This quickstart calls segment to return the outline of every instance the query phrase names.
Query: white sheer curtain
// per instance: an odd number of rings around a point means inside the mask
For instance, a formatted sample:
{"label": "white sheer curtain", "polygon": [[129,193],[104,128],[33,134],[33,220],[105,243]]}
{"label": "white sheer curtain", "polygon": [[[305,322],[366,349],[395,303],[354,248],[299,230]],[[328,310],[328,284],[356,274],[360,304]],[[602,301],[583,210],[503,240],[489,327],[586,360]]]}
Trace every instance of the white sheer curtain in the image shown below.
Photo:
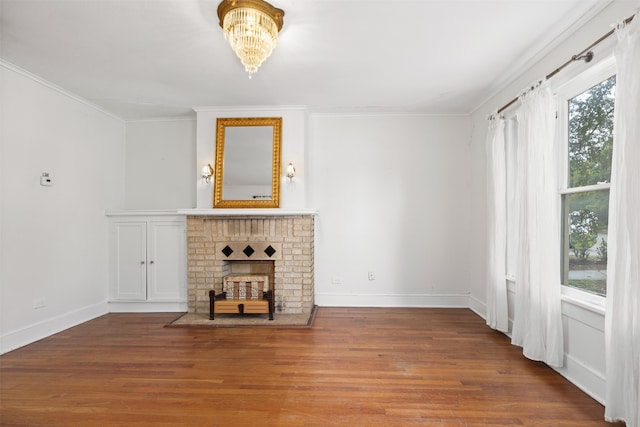
{"label": "white sheer curtain", "polygon": [[492,328],[504,332],[508,332],[508,313],[506,280],[505,276],[506,268],[506,184],[505,119],[492,117],[488,128],[486,152],[487,158],[487,256],[486,287],[486,323]]}
{"label": "white sheer curtain", "polygon": [[640,13],[636,13],[634,18],[627,26],[619,26],[616,32],[618,41],[615,51],[617,71],[614,133],[609,220],[607,305],[605,325],[607,369],[605,418],[610,421],[625,420],[627,427],[640,427],[640,132]]}
{"label": "white sheer curtain", "polygon": [[518,251],[516,264],[516,287],[512,343],[523,347],[523,353],[526,357],[559,367],[563,365],[563,343],[561,309],[561,254],[560,199],[558,189],[558,151],[555,143],[556,131],[556,109],[557,103],[546,82],[521,97],[521,106],[518,111],[517,195],[516,208],[518,212]]}

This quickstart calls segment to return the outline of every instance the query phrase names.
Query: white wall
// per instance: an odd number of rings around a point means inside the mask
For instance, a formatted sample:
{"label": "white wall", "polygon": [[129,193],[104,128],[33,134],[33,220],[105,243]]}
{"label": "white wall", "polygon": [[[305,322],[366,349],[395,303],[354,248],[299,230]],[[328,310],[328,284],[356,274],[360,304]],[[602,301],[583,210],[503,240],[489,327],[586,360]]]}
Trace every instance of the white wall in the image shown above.
{"label": "white wall", "polygon": [[[472,216],[472,245],[470,249],[473,254],[484,254],[486,241],[485,231],[485,208],[484,199],[486,192],[485,171],[485,143],[488,115],[507,103],[535,81],[539,80],[596,40],[610,29],[612,24],[631,16],[640,5],[639,1],[622,1],[618,0],[611,3],[594,18],[575,31],[536,62],[532,64],[514,80],[476,110],[473,114],[473,134],[471,152],[474,160],[471,171],[472,201],[477,208],[477,215]],[[563,315],[565,350],[565,367],[559,370],[565,376],[597,400],[603,403],[605,382],[604,335],[604,313],[599,309],[565,298],[562,305]],[[482,315],[485,311],[485,273],[483,256],[475,257],[471,256],[470,260],[469,282],[471,290],[471,307]],[[560,79],[565,74],[581,67],[586,69],[590,65],[576,62],[553,78]],[[513,295],[517,290],[517,284],[509,289],[510,315],[513,316]]]}
{"label": "white wall", "polygon": [[196,166],[196,123],[194,119],[168,119],[128,121],[126,125],[126,192],[125,209],[167,209],[192,208],[196,206],[196,184],[200,178],[199,170]]}
{"label": "white wall", "polygon": [[[319,209],[315,237],[316,301],[319,305],[360,306],[468,306],[469,223],[476,208],[470,204],[469,171],[471,164],[469,147],[470,133],[470,117],[464,116],[385,115],[311,115],[309,120],[310,206]],[[368,271],[374,272],[375,280],[368,280]]]}
{"label": "white wall", "polygon": [[[320,210],[316,220],[315,265],[316,302],[321,305],[364,306],[468,306],[468,246],[470,217],[473,209],[470,203],[469,172],[471,165],[469,146],[471,130],[469,116],[383,115],[331,115],[313,114],[307,119],[304,109],[271,107],[260,109],[237,109],[197,108],[197,169],[207,163],[214,163],[216,117],[283,117],[282,161],[283,170],[290,161],[295,164],[297,174],[292,183],[282,175],[281,209],[311,208]],[[197,182],[197,208],[211,208],[212,184]],[[368,271],[374,272],[375,280],[368,280]]]}
{"label": "white wall", "polygon": [[[105,113],[79,99],[5,63],[0,61],[0,145],[1,155],[0,188],[0,354],[102,314],[106,313],[107,273],[107,241],[105,208],[122,209],[124,200],[124,159],[125,125],[123,121]],[[40,175],[45,171],[50,173],[54,183],[52,187],[40,186]],[[33,308],[39,301],[45,307]]]}
{"label": "white wall", "polygon": [[[215,161],[216,119],[220,117],[282,117],[281,174],[281,182],[280,209],[301,209],[307,207],[306,190],[306,137],[306,111],[300,107],[288,107],[284,107],[243,108],[227,109],[223,108],[205,107],[196,108],[197,118],[197,171],[209,162],[214,167]],[[213,192],[213,180],[209,183],[202,183],[199,178],[196,182],[197,200],[196,207],[205,209],[212,208]],[[291,162],[295,165],[296,173],[294,180],[290,182],[286,175],[286,167]]]}

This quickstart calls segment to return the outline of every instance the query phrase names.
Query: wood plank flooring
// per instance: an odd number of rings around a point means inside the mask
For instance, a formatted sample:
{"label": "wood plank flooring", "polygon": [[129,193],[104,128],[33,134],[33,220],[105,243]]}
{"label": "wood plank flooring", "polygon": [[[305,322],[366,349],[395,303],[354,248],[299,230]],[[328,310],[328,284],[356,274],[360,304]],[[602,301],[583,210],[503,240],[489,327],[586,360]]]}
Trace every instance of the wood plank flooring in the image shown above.
{"label": "wood plank flooring", "polygon": [[164,328],[178,314],[109,314],[20,349],[0,356],[0,425],[5,426],[311,426],[613,426],[603,421],[604,408],[547,366],[525,359],[504,335],[490,330],[479,316],[465,309],[319,308],[313,329],[237,328]]}

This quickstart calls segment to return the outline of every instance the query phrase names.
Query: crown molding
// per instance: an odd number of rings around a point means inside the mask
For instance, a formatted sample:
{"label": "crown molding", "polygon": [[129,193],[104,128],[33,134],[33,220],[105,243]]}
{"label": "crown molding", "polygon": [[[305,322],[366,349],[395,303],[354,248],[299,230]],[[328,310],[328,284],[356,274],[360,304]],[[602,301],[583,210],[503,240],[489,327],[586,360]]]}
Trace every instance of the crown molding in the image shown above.
{"label": "crown molding", "polygon": [[173,117],[169,116],[161,116],[159,117],[140,118],[132,119],[126,119],[126,123],[130,123],[161,122],[169,122],[188,121],[195,122],[197,117],[185,116],[177,116]]}
{"label": "crown molding", "polygon": [[80,103],[85,105],[121,122],[126,123],[125,119],[95,104],[90,101],[75,94],[61,87],[18,66],[0,58],[0,67],[7,69],[44,86]]}
{"label": "crown molding", "polygon": [[196,106],[191,108],[197,113],[206,112],[250,111],[268,112],[276,110],[279,111],[300,111],[307,112],[307,107],[302,105],[260,105],[256,106]]}
{"label": "crown molding", "polygon": [[574,22],[559,34],[551,39],[543,39],[535,46],[531,50],[535,52],[532,56],[525,58],[514,65],[514,67],[504,73],[504,77],[496,81],[494,85],[490,88],[487,95],[470,110],[470,114],[474,114],[481,108],[488,103],[521,77],[530,69],[566,41],[576,32],[599,14],[607,7],[612,4],[615,0],[604,0],[596,3],[587,10]]}

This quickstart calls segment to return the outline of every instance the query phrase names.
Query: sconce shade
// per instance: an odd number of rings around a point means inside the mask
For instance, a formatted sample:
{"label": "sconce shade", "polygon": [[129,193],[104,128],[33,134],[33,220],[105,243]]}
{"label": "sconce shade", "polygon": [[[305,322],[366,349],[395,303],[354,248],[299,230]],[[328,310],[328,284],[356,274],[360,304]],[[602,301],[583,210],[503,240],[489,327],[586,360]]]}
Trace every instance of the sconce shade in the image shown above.
{"label": "sconce shade", "polygon": [[250,77],[271,54],[277,44],[278,32],[282,29],[284,11],[262,0],[223,0],[219,5],[217,11],[220,25],[223,29],[225,38],[241,61]]}
{"label": "sconce shade", "polygon": [[290,162],[286,170],[286,175],[291,181],[295,175],[296,170],[295,169],[294,165]]}
{"label": "sconce shade", "polygon": [[211,165],[209,164],[208,164],[202,167],[201,174],[203,181],[204,182],[209,183],[212,175],[213,175],[214,171]]}

